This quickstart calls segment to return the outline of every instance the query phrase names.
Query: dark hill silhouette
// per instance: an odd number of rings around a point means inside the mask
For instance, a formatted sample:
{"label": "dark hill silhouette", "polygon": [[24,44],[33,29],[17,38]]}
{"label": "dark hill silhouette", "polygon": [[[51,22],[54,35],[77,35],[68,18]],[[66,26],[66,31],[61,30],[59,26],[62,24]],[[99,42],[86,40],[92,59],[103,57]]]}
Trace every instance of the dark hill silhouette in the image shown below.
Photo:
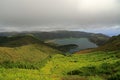
{"label": "dark hill silhouette", "polygon": [[22,35],[24,36],[19,36],[5,37],[7,36],[0,37],[0,46],[13,47],[17,47],[25,45],[34,44],[43,44],[43,42],[33,36],[29,35]]}

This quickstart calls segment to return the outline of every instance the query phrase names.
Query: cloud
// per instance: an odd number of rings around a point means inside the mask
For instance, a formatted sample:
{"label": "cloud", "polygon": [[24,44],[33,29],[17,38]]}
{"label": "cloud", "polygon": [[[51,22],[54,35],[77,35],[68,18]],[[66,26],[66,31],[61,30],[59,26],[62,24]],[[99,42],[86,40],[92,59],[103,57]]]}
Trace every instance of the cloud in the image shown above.
{"label": "cloud", "polygon": [[111,28],[117,26],[119,27],[120,25],[120,1],[118,0],[0,0],[0,31],[23,31],[28,30],[26,31],[39,30],[44,30],[48,31],[55,30],[86,30],[93,29],[105,28],[105,29],[110,27]]}

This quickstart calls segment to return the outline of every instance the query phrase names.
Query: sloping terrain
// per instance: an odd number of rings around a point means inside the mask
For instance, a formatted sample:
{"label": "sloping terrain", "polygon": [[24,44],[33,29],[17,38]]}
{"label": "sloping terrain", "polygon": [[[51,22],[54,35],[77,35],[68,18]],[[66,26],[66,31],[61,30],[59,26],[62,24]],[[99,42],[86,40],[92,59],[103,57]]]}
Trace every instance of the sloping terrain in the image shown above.
{"label": "sloping terrain", "polygon": [[20,67],[21,65],[21,69],[22,68],[28,65],[29,67],[30,65],[32,69],[32,65],[34,69],[35,68],[34,66],[38,67],[34,64],[42,64],[40,63],[44,61],[42,60],[45,60],[49,58],[54,54],[61,53],[61,52],[53,48],[52,48],[46,44],[45,44],[41,41],[32,36],[17,36],[13,37],[0,37],[0,62],[1,66],[6,67]]}
{"label": "sloping terrain", "polygon": [[[42,73],[45,74],[50,74],[58,76],[56,75],[62,75],[63,80],[119,80],[120,78],[120,65],[119,60],[120,62],[120,55],[119,57],[116,55],[120,54],[120,52],[119,51],[115,52],[114,51],[112,52],[106,52],[108,53],[101,51],[95,51],[97,52],[93,52],[86,54],[75,54],[70,56],[56,55],[48,62],[47,63],[41,70]],[[75,76],[78,75],[77,77]],[[117,76],[118,74],[118,78]],[[83,78],[85,79],[82,79]],[[94,79],[91,79],[92,78]],[[115,79],[116,78],[118,79]]]}
{"label": "sloping terrain", "polygon": [[42,44],[44,43],[35,37],[31,35],[24,35],[22,36],[16,36],[8,37],[4,36],[2,37],[1,35],[0,40],[0,46],[11,47],[17,47],[31,44],[36,44],[34,43],[38,44]]}
{"label": "sloping terrain", "polygon": [[96,50],[100,50],[109,51],[120,50],[120,35],[116,36],[114,36],[108,40],[105,44],[97,48]]}

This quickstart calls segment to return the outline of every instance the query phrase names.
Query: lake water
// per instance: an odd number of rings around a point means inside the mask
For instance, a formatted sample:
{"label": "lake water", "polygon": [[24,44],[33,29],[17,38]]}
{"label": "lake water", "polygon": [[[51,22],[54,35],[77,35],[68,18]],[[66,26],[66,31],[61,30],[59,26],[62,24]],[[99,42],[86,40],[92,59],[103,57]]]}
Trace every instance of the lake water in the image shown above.
{"label": "lake water", "polygon": [[53,43],[61,45],[74,44],[78,45],[78,47],[74,49],[72,49],[68,52],[73,52],[81,50],[90,48],[94,48],[98,46],[96,44],[91,42],[86,38],[68,38],[66,39],[58,39],[52,40]]}

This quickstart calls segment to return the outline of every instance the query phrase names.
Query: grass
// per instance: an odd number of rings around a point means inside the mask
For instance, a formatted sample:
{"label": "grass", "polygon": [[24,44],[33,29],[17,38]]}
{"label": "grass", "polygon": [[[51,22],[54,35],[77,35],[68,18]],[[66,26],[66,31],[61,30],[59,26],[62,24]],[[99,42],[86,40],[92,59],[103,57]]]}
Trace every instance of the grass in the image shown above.
{"label": "grass", "polygon": [[120,72],[120,67],[119,61],[120,63],[120,58],[117,56],[120,55],[120,51],[113,51],[109,52],[97,51],[98,52],[93,52],[86,54],[77,54],[69,55],[65,56],[60,54],[56,54],[52,56],[51,57],[44,66],[38,69],[28,69],[10,68],[0,68],[0,80],[119,80]]}
{"label": "grass", "polygon": [[[95,75],[99,76],[97,78],[99,77],[99,79],[105,78],[109,78],[108,77],[109,76],[113,75],[114,73],[113,74],[112,72],[114,71],[112,70],[111,69],[111,65],[112,66],[115,65],[116,62],[116,66],[112,67],[115,69],[118,68],[119,68],[119,67],[120,65],[117,65],[117,61],[118,63],[120,60],[116,55],[120,54],[119,51],[117,52],[94,52],[87,54],[75,54],[71,56],[65,56],[58,54],[56,55],[49,61],[47,63],[41,70],[41,72],[46,74],[50,74],[54,75],[53,74],[65,76],[67,75],[71,75],[69,74],[71,73],[75,73],[76,74],[71,74],[72,75],[79,75],[80,78],[84,76],[88,76],[87,77],[86,80],[87,80],[87,78],[91,77],[92,76],[97,76]],[[112,74],[109,75],[107,75],[104,71],[101,75],[100,73],[101,73],[99,70],[103,70],[102,69],[107,72],[111,71],[111,72]],[[105,67],[105,69],[101,67],[103,64],[103,67],[105,63],[106,65],[106,67],[108,68],[110,68],[110,69],[107,69]],[[120,70],[118,69],[117,70],[117,72],[115,74],[118,72],[120,72]],[[83,73],[81,74],[79,73],[81,73],[80,70],[84,70],[82,71]],[[106,74],[104,75],[107,76],[107,77],[103,77],[105,76],[102,74]],[[94,68],[98,68],[99,69],[98,70],[95,70],[97,69]],[[95,73],[94,71],[98,71]],[[108,66],[110,66],[110,67],[107,67]],[[93,80],[95,80],[94,78]]]}
{"label": "grass", "polygon": [[6,47],[0,47],[0,66],[3,67],[1,66],[8,68],[16,68],[14,67],[19,68],[26,68],[24,69],[29,68],[29,69],[32,68],[37,68],[44,64],[51,56],[57,53],[61,53],[60,52],[47,46],[43,45],[33,44],[29,44],[31,45],[27,45],[19,47],[12,47],[14,48]]}

